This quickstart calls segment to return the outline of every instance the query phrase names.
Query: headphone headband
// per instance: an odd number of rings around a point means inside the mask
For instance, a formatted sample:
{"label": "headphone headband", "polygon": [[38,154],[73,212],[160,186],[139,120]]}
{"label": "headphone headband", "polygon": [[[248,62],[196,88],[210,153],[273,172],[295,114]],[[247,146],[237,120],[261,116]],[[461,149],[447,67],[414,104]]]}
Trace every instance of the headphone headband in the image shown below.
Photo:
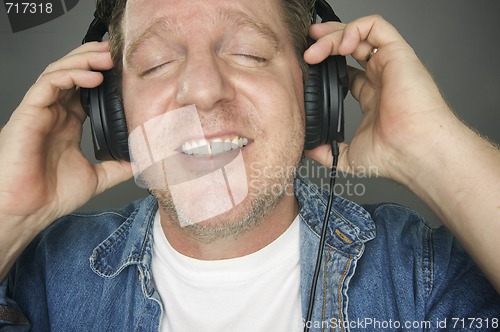
{"label": "headphone headband", "polygon": [[315,10],[317,15],[321,18],[322,18],[322,21],[330,21],[341,22],[340,18],[337,16],[332,8],[328,3],[326,0],[316,0],[315,3]]}
{"label": "headphone headband", "polygon": [[96,11],[95,10],[94,14],[94,18],[89,27],[85,36],[82,41],[82,44],[89,42],[96,41],[102,41],[102,40],[104,36],[108,31],[108,27],[107,26],[102,19],[100,19]]}

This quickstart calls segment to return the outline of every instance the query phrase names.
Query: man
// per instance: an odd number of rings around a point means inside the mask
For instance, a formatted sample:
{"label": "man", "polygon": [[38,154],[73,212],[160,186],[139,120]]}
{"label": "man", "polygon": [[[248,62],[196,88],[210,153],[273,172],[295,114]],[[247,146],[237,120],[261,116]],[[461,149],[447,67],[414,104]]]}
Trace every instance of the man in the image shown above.
{"label": "man", "polygon": [[[22,328],[30,321],[34,330],[156,330],[160,325],[163,330],[301,330],[306,309],[325,197],[304,180],[293,181],[293,172],[285,171],[270,177],[252,167],[258,161],[263,168],[291,170],[301,158],[304,138],[303,89],[304,66],[302,56],[308,24],[293,35],[293,9],[307,18],[308,6],[299,1],[130,1],[112,9],[110,55],[107,42],[86,44],[48,67],[32,88],[1,133],[0,146],[2,165],[0,211],[1,218],[2,324]],[[494,329],[498,327],[500,268],[495,242],[499,231],[498,197],[500,158],[499,151],[467,128],[453,115],[415,54],[393,27],[378,16],[370,16],[345,24],[329,23],[312,26],[308,32],[317,42],[304,53],[306,63],[318,63],[331,54],[352,55],[367,71],[351,71],[351,93],[360,103],[364,118],[350,146],[341,145],[339,167],[353,172],[375,165],[381,174],[407,185],[439,214],[491,281],[492,287],[446,230],[430,230],[413,212],[389,204],[365,208],[337,198],[332,215],[312,321],[314,327],[341,330],[351,328],[433,329],[474,316],[473,328]],[[114,64],[121,73],[123,99],[128,127],[131,132],[153,118],[195,105],[203,131],[211,141],[236,136],[249,142],[240,148],[249,179],[257,180],[258,186],[248,185],[248,195],[233,208],[186,227],[168,188],[151,188],[154,195],[121,210],[90,216],[74,215],[54,221],[78,208],[93,196],[132,175],[127,162],[107,162],[91,166],[78,149],[84,115],[73,87],[93,88],[103,80],[101,74],[90,70],[109,70]],[[332,162],[328,145],[305,153],[328,166]],[[296,195],[262,190],[293,185]],[[483,171],[472,178],[466,171],[479,163]],[[442,165],[449,167],[445,178],[441,173]]]}

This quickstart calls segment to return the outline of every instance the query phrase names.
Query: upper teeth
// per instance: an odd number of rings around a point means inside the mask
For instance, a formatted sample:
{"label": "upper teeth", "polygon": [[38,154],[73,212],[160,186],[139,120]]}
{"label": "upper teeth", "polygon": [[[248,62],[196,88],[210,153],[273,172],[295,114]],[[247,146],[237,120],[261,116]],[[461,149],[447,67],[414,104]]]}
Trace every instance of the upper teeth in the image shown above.
{"label": "upper teeth", "polygon": [[236,136],[232,139],[227,137],[224,141],[220,138],[217,138],[210,140],[205,139],[188,141],[183,144],[181,148],[184,154],[204,156],[210,156],[221,153],[237,149],[246,146],[248,143],[248,139]]}

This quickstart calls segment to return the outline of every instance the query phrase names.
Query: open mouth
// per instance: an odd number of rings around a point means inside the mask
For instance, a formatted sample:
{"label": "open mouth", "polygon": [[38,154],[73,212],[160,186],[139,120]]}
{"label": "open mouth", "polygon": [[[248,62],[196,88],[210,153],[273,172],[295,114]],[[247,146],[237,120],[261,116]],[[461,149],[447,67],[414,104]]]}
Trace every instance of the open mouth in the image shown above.
{"label": "open mouth", "polygon": [[247,138],[238,136],[233,136],[233,137],[206,139],[193,140],[187,141],[183,143],[180,149],[183,154],[189,155],[197,157],[209,157],[235,150],[242,148],[248,145],[251,141]]}

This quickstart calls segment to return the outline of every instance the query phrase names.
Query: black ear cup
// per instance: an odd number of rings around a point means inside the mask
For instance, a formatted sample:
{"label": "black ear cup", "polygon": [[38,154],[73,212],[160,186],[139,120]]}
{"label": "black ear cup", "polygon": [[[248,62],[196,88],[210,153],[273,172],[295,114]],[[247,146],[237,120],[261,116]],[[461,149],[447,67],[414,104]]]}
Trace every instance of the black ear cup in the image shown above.
{"label": "black ear cup", "polygon": [[309,66],[309,74],[308,79],[304,87],[304,99],[306,123],[306,133],[304,149],[309,150],[324,144],[330,143],[334,140],[341,143],[344,139],[344,111],[343,102],[348,90],[348,86],[347,67],[345,57],[339,56],[331,56],[318,64]]}
{"label": "black ear cup", "polygon": [[[128,134],[123,105],[121,98],[119,80],[118,74],[113,70],[110,70],[102,72],[104,79],[100,86],[92,89],[81,88],[80,93],[81,103],[85,111],[90,118],[95,157],[99,160],[130,160],[128,146]],[[91,23],[82,43],[94,41],[101,41],[107,32],[107,26],[99,17],[95,11],[94,19]]]}
{"label": "black ear cup", "polygon": [[130,161],[128,145],[128,130],[120,90],[120,83],[118,75],[114,70],[108,70],[110,71],[103,72],[104,80],[100,87],[104,101],[105,109],[101,117],[105,122],[103,125],[105,138],[108,143],[109,150],[113,159]]}
{"label": "black ear cup", "polygon": [[306,124],[305,129],[305,139],[304,150],[310,150],[325,143],[323,136],[327,129],[323,128],[329,125],[329,112],[324,105],[324,101],[325,95],[324,91],[320,90],[323,86],[323,73],[324,67],[321,62],[320,64],[310,65],[308,79],[304,87],[305,120]]}
{"label": "black ear cup", "polygon": [[[341,143],[344,139],[344,105],[343,101],[347,94],[349,84],[346,59],[342,56],[330,56],[321,63],[314,65],[309,65],[309,74],[308,79],[304,87],[304,102],[306,122],[306,133],[304,149],[310,150],[321,145],[330,143],[334,140]],[[319,17],[324,21],[340,21],[326,0],[317,0],[315,4],[315,10]]]}
{"label": "black ear cup", "polygon": [[112,70],[102,72],[104,78],[103,83],[97,87],[92,89],[81,89],[80,96],[81,102],[83,107],[90,119],[95,157],[99,160],[130,160],[128,148],[128,134],[126,121],[122,103],[119,92],[119,82],[117,74]]}

